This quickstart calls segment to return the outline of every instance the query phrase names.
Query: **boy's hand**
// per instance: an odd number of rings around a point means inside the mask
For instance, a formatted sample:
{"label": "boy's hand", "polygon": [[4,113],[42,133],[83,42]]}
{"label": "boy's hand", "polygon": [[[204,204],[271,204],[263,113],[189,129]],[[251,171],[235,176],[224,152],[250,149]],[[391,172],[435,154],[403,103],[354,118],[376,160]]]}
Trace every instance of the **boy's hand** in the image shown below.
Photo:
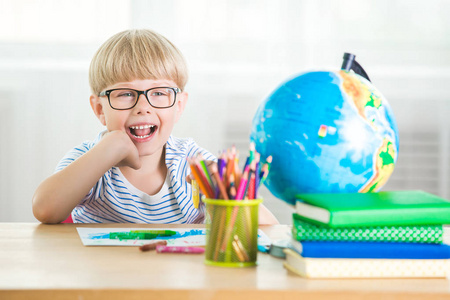
{"label": "boy's hand", "polygon": [[110,142],[113,147],[118,150],[118,163],[115,164],[116,167],[127,166],[134,169],[139,169],[141,166],[141,162],[139,157],[139,153],[136,147],[132,141],[124,131],[116,130],[106,133],[103,138],[106,141]]}

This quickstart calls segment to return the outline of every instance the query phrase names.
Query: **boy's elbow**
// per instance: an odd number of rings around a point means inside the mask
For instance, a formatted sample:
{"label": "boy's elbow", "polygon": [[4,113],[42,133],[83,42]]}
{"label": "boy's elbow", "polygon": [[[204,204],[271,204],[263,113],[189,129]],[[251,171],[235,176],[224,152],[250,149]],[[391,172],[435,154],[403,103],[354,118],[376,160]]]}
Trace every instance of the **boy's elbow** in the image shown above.
{"label": "boy's elbow", "polygon": [[37,193],[33,196],[32,203],[32,210],[34,215],[36,219],[42,223],[49,224],[54,224],[59,223],[64,220],[60,220],[56,215],[53,209],[47,206],[49,205],[44,205],[41,197]]}
{"label": "boy's elbow", "polygon": [[277,219],[265,206],[261,204],[259,208],[259,225],[275,225],[279,224],[279,221]]}
{"label": "boy's elbow", "polygon": [[268,216],[264,217],[261,217],[259,220],[259,225],[278,225],[280,224],[276,217],[272,216]]}

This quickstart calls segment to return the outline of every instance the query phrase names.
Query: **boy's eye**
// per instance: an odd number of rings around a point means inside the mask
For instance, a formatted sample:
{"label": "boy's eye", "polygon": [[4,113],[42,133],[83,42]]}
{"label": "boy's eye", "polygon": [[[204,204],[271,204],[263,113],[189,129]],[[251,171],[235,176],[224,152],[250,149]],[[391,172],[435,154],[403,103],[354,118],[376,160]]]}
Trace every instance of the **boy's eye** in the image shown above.
{"label": "boy's eye", "polygon": [[168,94],[168,92],[167,91],[159,90],[155,90],[157,91],[152,91],[151,94],[151,96],[167,96]]}
{"label": "boy's eye", "polygon": [[135,95],[131,92],[124,92],[122,93],[121,93],[117,96],[122,97],[132,97]]}
{"label": "boy's eye", "polygon": [[136,93],[134,91],[126,90],[116,90],[111,93],[111,97],[116,98],[134,98]]}

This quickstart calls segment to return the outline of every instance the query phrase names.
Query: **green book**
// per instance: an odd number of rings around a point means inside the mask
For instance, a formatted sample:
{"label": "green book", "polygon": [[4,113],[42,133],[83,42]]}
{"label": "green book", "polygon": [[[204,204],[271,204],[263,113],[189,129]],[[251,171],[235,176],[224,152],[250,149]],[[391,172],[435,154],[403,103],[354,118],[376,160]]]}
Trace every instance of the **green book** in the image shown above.
{"label": "green book", "polygon": [[341,241],[378,242],[402,242],[439,244],[443,242],[444,229],[442,225],[414,225],[392,226],[374,226],[352,227],[330,227],[326,225],[316,225],[309,222],[297,214],[293,214],[293,220],[292,235],[294,240],[301,241]]}
{"label": "green book", "polygon": [[344,193],[322,194],[298,194],[296,204],[296,213],[301,216],[316,224],[326,224],[332,227],[375,226],[417,225],[450,224],[450,202],[447,200],[423,191],[386,191],[377,193]]}

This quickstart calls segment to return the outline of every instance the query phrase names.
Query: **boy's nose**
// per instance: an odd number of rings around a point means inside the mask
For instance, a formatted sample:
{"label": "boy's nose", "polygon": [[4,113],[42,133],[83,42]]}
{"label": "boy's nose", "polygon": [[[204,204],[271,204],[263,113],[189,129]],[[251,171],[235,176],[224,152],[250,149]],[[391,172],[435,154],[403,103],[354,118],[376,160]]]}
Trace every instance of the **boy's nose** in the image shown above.
{"label": "boy's nose", "polygon": [[150,113],[152,107],[144,94],[142,94],[138,97],[136,106],[133,108],[136,109],[138,114],[145,113]]}

